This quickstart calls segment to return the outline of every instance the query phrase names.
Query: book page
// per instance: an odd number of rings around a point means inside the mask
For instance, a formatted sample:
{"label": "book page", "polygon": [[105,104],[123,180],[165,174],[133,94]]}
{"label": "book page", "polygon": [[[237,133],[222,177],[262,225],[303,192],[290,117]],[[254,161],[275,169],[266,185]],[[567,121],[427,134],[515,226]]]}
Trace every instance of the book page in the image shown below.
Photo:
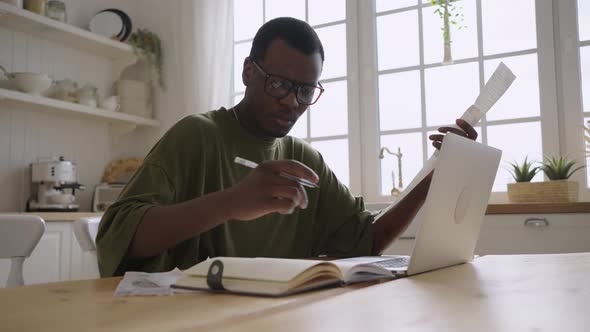
{"label": "book page", "polygon": [[[496,69],[476,99],[475,103],[466,110],[460,118],[464,120],[472,126],[475,126],[508,89],[514,81],[516,77],[508,67],[502,61]],[[384,214],[392,208],[410,192],[435,168],[438,155],[437,149],[430,158],[426,162],[423,167],[414,178],[411,182],[401,193],[397,200],[389,206],[381,211],[375,218],[373,223],[377,222]],[[452,126],[458,128],[457,124]]]}
{"label": "book page", "polygon": [[224,266],[223,278],[231,278],[257,280],[281,282],[288,282],[301,273],[315,266],[327,262],[315,260],[269,258],[219,257],[208,259],[184,271],[184,275],[206,277],[211,263],[216,260],[220,260]]}

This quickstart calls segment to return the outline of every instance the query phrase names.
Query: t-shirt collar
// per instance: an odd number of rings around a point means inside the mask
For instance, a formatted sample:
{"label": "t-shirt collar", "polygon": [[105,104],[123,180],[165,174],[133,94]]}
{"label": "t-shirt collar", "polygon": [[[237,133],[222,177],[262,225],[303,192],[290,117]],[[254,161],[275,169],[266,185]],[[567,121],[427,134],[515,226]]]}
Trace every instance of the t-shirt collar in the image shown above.
{"label": "t-shirt collar", "polygon": [[252,134],[245,129],[234,116],[232,109],[227,109],[223,109],[224,118],[226,118],[227,124],[233,135],[241,143],[249,145],[253,145],[265,148],[272,148],[280,141],[277,138],[265,139],[260,138]]}

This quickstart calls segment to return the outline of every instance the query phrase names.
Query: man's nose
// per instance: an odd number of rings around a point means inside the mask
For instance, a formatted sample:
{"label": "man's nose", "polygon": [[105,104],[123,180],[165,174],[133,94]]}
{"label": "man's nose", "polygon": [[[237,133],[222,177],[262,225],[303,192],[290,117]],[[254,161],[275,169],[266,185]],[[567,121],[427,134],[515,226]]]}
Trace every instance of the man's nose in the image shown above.
{"label": "man's nose", "polygon": [[281,99],[281,102],[286,105],[296,110],[300,105],[297,99],[296,93],[297,89],[292,89],[286,96]]}

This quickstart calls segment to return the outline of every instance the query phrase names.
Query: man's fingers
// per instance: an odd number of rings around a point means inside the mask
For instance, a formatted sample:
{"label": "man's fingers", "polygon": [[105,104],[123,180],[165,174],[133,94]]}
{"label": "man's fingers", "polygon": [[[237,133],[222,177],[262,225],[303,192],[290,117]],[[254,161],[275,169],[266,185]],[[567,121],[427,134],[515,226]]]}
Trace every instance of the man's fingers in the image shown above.
{"label": "man's fingers", "polygon": [[300,202],[299,207],[303,209],[307,208],[308,204],[308,196],[306,191],[302,185],[298,182],[294,180],[289,179],[275,173],[272,180],[273,185],[278,186],[287,186],[296,188],[299,192],[301,198]]}
{"label": "man's fingers", "polygon": [[458,119],[457,118],[456,123],[466,134],[467,132],[467,137],[473,140],[477,140],[478,135],[477,131],[468,123],[464,120],[462,119]]}
{"label": "man's fingers", "polygon": [[460,119],[456,119],[456,123],[459,128],[447,126],[438,128],[438,131],[442,133],[446,133],[450,132],[473,140],[477,139],[478,135],[477,131],[468,123],[464,120]]}
{"label": "man's fingers", "polygon": [[288,199],[285,199],[273,198],[272,197],[267,200],[270,212],[277,212],[281,214],[291,214],[294,210],[296,206],[292,201]]}
{"label": "man's fingers", "polygon": [[301,185],[298,184],[294,186],[290,185],[277,185],[273,186],[269,193],[270,197],[278,198],[292,202],[293,207],[307,208],[308,202],[306,191]]}
{"label": "man's fingers", "polygon": [[429,139],[435,141],[442,141],[444,139],[444,135],[440,134],[433,134],[429,136]]}
{"label": "man's fingers", "polygon": [[441,127],[440,129],[439,127],[439,132],[443,133],[447,133],[450,132],[460,136],[467,137],[468,137],[468,134],[462,130],[457,128],[451,127]]}
{"label": "man's fingers", "polygon": [[308,180],[314,183],[318,183],[319,179],[318,175],[310,168],[302,163],[298,161],[292,160],[278,160],[274,161],[266,161],[259,164],[259,167],[269,170],[275,173],[281,173],[281,172],[301,178]]}

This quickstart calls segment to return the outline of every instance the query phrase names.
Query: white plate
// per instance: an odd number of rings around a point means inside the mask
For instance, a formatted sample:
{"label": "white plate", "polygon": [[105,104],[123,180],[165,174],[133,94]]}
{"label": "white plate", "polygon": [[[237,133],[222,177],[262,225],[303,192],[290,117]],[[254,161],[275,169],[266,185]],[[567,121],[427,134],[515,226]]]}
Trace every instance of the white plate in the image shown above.
{"label": "white plate", "polygon": [[113,12],[107,11],[103,11],[95,15],[91,20],[89,26],[90,31],[95,33],[106,37],[110,39],[118,40],[118,35],[122,32],[124,28],[124,24],[122,18],[117,14]]}

